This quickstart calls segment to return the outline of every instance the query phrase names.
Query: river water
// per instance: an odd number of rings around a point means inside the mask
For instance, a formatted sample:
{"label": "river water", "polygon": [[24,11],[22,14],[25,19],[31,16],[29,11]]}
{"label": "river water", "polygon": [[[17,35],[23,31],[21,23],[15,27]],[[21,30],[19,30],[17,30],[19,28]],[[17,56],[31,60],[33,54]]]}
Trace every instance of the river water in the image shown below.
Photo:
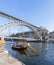
{"label": "river water", "polygon": [[10,54],[17,59],[18,59],[27,65],[54,65],[54,43],[42,43],[32,42],[28,42],[35,50],[36,51],[37,50],[39,54],[37,57],[37,54],[30,48],[26,49],[28,50],[20,51],[16,51],[12,49],[11,50],[11,46],[12,42],[14,44],[17,42],[13,42],[7,41],[6,42],[5,48],[9,51],[9,55]]}

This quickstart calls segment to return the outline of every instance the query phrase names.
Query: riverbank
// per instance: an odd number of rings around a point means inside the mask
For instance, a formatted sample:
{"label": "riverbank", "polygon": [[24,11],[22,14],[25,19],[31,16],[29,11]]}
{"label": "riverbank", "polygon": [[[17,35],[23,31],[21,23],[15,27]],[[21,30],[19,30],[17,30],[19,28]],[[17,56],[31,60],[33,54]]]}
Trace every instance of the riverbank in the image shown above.
{"label": "riverbank", "polygon": [[8,51],[2,48],[0,48],[0,65],[25,65],[25,64],[13,57],[8,53]]}

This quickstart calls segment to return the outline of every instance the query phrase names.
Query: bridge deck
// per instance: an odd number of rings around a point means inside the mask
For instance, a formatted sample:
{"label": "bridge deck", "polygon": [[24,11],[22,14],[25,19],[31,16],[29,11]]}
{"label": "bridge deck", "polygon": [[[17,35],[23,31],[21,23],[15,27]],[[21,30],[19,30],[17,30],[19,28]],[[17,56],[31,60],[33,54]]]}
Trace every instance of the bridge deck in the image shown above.
{"label": "bridge deck", "polygon": [[30,38],[26,38],[20,37],[22,38],[14,37],[5,37],[3,38],[9,39],[13,40],[11,39],[15,40],[13,39],[22,40],[33,41],[39,41],[41,39],[36,39]]}

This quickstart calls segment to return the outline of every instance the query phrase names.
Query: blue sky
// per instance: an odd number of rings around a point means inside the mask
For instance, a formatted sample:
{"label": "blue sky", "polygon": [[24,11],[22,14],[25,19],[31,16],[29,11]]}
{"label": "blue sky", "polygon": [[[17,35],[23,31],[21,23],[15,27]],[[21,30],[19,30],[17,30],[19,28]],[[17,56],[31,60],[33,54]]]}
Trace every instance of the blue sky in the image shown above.
{"label": "blue sky", "polygon": [[[53,31],[54,30],[54,0],[0,0],[0,11],[2,11],[11,15],[26,21],[34,25],[40,27],[40,26],[46,27],[49,31]],[[0,24],[3,24],[6,23],[7,21],[2,21],[2,18],[0,18]],[[2,22],[1,21],[2,21]]]}

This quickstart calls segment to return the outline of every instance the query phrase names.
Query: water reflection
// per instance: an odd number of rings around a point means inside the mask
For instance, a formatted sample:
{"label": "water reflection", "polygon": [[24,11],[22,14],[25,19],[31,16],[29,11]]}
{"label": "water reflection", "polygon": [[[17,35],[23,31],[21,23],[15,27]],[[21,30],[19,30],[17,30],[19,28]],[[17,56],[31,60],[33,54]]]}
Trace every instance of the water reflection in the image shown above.
{"label": "water reflection", "polygon": [[[26,49],[24,50],[15,50],[16,52],[22,55],[27,55],[28,50]],[[13,49],[13,51],[14,51],[14,50]]]}
{"label": "water reflection", "polygon": [[[32,42],[28,43],[35,49],[38,51],[39,55],[40,56],[36,56],[36,53],[34,51],[33,52],[31,48],[26,49],[28,50],[21,51],[17,50],[19,51],[16,51],[12,49],[11,48],[11,42],[6,42],[6,46],[5,47],[9,52],[12,56],[22,61],[23,62],[27,65],[54,65],[54,44],[52,43],[38,43],[34,42],[36,43]],[[17,42],[12,42],[15,44]]]}

